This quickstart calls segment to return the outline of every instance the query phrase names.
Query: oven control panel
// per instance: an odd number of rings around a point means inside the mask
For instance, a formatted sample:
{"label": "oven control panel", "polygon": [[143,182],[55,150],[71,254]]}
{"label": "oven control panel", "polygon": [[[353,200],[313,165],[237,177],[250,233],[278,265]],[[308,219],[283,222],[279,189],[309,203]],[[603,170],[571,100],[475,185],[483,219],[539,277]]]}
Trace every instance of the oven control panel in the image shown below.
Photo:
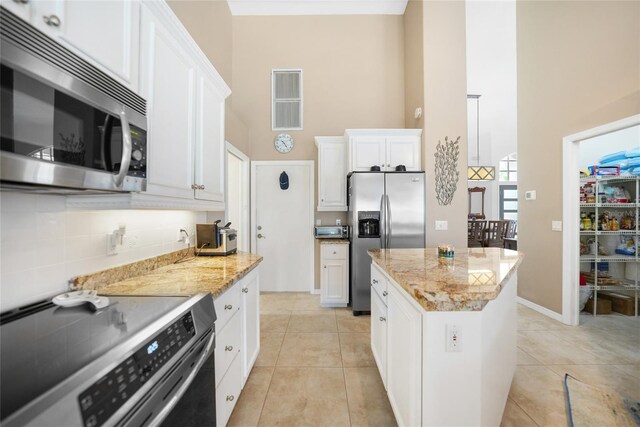
{"label": "oven control panel", "polygon": [[180,350],[196,333],[192,314],[190,311],[143,345],[129,357],[101,378],[79,395],[78,399],[84,424],[85,427],[97,427],[103,424],[138,390]]}

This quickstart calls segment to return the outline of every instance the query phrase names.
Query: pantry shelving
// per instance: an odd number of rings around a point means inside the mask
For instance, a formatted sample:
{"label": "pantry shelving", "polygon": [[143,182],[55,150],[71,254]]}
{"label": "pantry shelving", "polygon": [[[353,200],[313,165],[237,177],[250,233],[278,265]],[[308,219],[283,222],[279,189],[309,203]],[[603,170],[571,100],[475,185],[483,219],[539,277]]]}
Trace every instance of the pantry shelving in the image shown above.
{"label": "pantry shelving", "polygon": [[639,269],[640,257],[637,249],[640,233],[640,176],[588,176],[581,177],[580,212],[580,270],[586,280],[586,286],[593,296],[593,314],[597,315],[597,303],[599,291],[620,291],[634,299],[634,314],[638,316],[638,298],[640,291]]}

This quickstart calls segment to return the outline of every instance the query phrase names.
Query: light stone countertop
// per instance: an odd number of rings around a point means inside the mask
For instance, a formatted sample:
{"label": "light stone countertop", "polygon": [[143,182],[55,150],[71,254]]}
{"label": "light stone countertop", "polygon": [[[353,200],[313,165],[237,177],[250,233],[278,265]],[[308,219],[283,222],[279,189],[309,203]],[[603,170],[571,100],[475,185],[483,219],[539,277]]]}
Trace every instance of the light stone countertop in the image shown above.
{"label": "light stone countertop", "polygon": [[338,239],[324,238],[320,238],[319,240],[318,238],[320,244],[344,244],[349,245],[350,243],[351,242],[347,239]]}
{"label": "light stone countertop", "polygon": [[437,248],[427,248],[425,249],[373,249],[368,251],[374,263],[384,271],[427,311],[480,311],[490,301],[496,298],[508,280],[516,271],[524,256],[522,252],[498,248],[471,248],[456,252],[454,259],[438,258]]}
{"label": "light stone countertop", "polygon": [[96,289],[100,295],[172,296],[189,296],[204,292],[209,292],[215,297],[221,294],[229,287],[245,276],[262,261],[262,256],[243,252],[227,256],[200,256],[178,263],[171,263],[144,271],[145,263],[153,262],[154,259],[146,260],[135,263],[72,279],[71,287],[75,289]]}

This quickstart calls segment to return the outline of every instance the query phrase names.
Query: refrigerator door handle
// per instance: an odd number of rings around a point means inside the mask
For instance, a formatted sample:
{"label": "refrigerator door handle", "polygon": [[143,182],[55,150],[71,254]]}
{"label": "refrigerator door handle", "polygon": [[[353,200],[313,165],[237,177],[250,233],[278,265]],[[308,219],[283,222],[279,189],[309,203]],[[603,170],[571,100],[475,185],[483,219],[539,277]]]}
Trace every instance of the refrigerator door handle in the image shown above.
{"label": "refrigerator door handle", "polygon": [[385,194],[382,194],[380,201],[380,232],[379,230],[380,236],[380,241],[381,249],[386,249],[386,215],[385,211],[386,207],[385,200]]}
{"label": "refrigerator door handle", "polygon": [[387,223],[385,227],[387,230],[387,248],[391,248],[391,203],[389,200],[389,196],[387,193],[385,196],[387,200],[387,205],[385,209],[386,211],[385,219],[387,220]]}

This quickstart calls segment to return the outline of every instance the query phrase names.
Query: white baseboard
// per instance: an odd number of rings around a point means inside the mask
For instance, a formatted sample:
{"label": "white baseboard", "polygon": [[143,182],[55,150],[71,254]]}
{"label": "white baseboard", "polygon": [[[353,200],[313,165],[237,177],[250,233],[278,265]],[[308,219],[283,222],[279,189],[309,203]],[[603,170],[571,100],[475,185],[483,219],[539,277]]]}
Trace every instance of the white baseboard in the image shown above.
{"label": "white baseboard", "polygon": [[318,295],[322,292],[321,291],[320,289],[315,289],[309,293],[312,293],[310,294]]}
{"label": "white baseboard", "polygon": [[562,315],[546,308],[521,297],[517,297],[517,302],[542,314],[550,318],[559,322],[564,323],[563,320]]}

